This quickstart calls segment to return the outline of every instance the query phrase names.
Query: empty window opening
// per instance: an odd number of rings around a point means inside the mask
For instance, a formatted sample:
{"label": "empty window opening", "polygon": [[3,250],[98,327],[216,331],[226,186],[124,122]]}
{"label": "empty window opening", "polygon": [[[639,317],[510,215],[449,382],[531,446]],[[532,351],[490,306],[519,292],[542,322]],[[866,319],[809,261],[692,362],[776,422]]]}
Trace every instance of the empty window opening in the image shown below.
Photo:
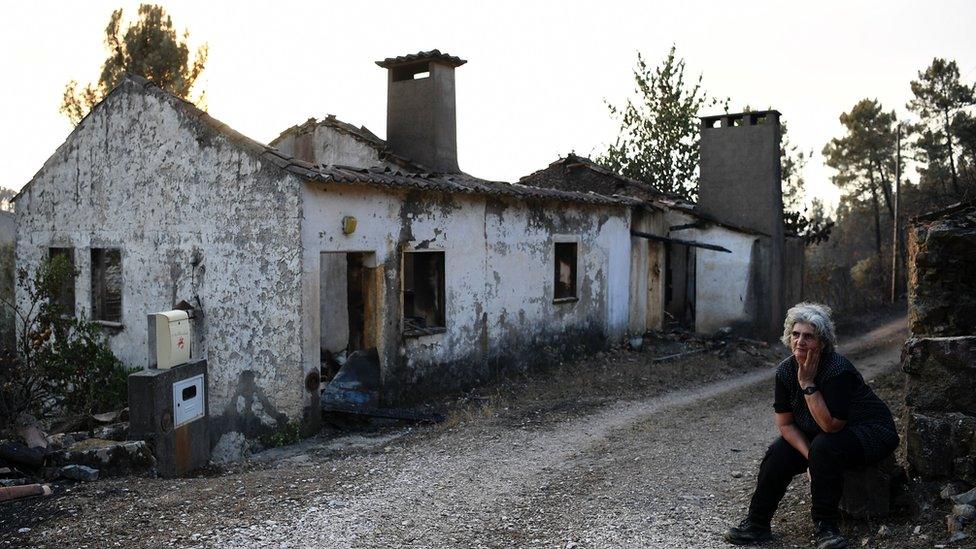
{"label": "empty window opening", "polygon": [[445,317],[445,253],[436,251],[426,251],[422,252],[403,252],[403,330],[405,335],[421,335],[425,333],[435,333],[443,330],[446,324]]}
{"label": "empty window opening", "polygon": [[766,123],[766,114],[751,114],[750,117],[750,125],[762,125]]}
{"label": "empty window opening", "polygon": [[373,254],[368,252],[322,252],[320,256],[320,377],[323,387],[332,379],[352,353],[375,346],[374,313],[376,268],[367,267]]}
{"label": "empty window opening", "polygon": [[554,254],[555,258],[554,265],[554,299],[558,300],[565,299],[577,299],[577,259],[578,245],[574,242],[557,242],[554,246]]}
{"label": "empty window opening", "polygon": [[710,129],[719,128],[722,126],[722,118],[713,118],[711,119],[706,119],[705,124],[706,128]]}
{"label": "empty window opening", "polygon": [[736,126],[734,127],[742,126],[744,125],[744,121],[742,116],[736,116],[734,117],[730,117],[730,126]]}
{"label": "empty window opening", "polygon": [[422,62],[409,64],[394,67],[391,72],[391,77],[393,81],[406,81],[430,77],[430,63],[426,61]]}
{"label": "empty window opening", "polygon": [[60,308],[60,314],[73,317],[75,314],[75,273],[74,248],[59,248],[53,247],[49,249],[49,260],[54,261],[58,258],[63,258],[71,272],[65,279],[61,280],[60,286],[55,292],[52,302]]}
{"label": "empty window opening", "polygon": [[112,322],[122,322],[122,268],[121,253],[120,249],[92,248],[91,253],[91,264],[92,316],[93,320]]}

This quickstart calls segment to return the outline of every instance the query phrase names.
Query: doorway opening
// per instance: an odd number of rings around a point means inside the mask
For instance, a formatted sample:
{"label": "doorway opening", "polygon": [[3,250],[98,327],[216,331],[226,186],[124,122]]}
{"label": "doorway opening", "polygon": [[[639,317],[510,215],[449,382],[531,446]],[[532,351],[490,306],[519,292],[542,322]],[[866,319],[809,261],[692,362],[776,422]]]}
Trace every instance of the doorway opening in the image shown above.
{"label": "doorway opening", "polygon": [[377,344],[377,319],[378,273],[380,269],[376,267],[375,254],[371,252],[321,252],[320,257],[320,356],[322,388],[328,384],[353,353],[366,349],[375,348]]}

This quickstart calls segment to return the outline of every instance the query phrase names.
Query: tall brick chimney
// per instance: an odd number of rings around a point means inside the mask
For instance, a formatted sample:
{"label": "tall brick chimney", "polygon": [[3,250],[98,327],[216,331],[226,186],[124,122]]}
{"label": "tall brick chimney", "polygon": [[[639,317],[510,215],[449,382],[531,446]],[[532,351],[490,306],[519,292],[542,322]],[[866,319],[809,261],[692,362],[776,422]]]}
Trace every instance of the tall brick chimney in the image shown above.
{"label": "tall brick chimney", "polygon": [[771,338],[781,333],[783,318],[786,310],[785,295],[784,235],[780,151],[781,139],[780,112],[773,110],[703,117],[701,121],[700,160],[700,174],[697,209],[704,214],[724,223],[756,231],[768,236],[768,256],[761,262],[762,272],[758,272],[762,296],[760,310],[756,311],[757,328]]}
{"label": "tall brick chimney", "polygon": [[433,50],[377,61],[376,65],[388,69],[387,144],[393,151],[435,172],[446,173],[458,173],[456,132],[455,69],[467,61]]}

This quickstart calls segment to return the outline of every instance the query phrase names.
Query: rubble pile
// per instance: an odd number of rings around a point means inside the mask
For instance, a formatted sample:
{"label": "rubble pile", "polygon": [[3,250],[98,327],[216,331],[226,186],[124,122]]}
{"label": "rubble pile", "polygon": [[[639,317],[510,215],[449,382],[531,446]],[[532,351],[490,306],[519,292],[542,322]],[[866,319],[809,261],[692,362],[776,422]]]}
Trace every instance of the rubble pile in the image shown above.
{"label": "rubble pile", "polygon": [[[127,441],[128,425],[123,412],[86,418],[82,422],[75,421],[64,423],[52,434],[45,433],[35,421],[28,417],[21,421],[15,438],[0,440],[0,501],[4,501],[38,495],[49,495],[53,492],[47,483],[63,481],[91,482],[101,477],[116,476],[133,472],[150,471],[154,468],[154,459],[146,441]],[[78,428],[79,424],[87,429],[64,432],[63,428]],[[113,423],[101,423],[107,419]]]}
{"label": "rubble pile", "polygon": [[908,408],[906,443],[907,460],[914,474],[926,481],[949,482],[941,495],[953,507],[946,520],[951,542],[973,537],[973,502],[976,498],[976,490],[971,489],[976,483],[976,278],[972,274],[976,268],[976,201],[916,218],[909,232],[909,320],[911,335],[903,350],[902,367],[907,376],[905,401]]}

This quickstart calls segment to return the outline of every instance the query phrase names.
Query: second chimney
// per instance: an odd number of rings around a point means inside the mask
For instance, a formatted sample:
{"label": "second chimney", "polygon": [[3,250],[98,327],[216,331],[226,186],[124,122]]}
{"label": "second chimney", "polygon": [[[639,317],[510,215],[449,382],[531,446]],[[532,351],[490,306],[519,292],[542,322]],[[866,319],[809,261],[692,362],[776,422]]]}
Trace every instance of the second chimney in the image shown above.
{"label": "second chimney", "polygon": [[388,69],[387,144],[397,154],[407,158],[432,171],[442,173],[458,173],[456,134],[455,69],[467,62],[462,59],[433,50],[425,52],[377,61],[376,65]]}

